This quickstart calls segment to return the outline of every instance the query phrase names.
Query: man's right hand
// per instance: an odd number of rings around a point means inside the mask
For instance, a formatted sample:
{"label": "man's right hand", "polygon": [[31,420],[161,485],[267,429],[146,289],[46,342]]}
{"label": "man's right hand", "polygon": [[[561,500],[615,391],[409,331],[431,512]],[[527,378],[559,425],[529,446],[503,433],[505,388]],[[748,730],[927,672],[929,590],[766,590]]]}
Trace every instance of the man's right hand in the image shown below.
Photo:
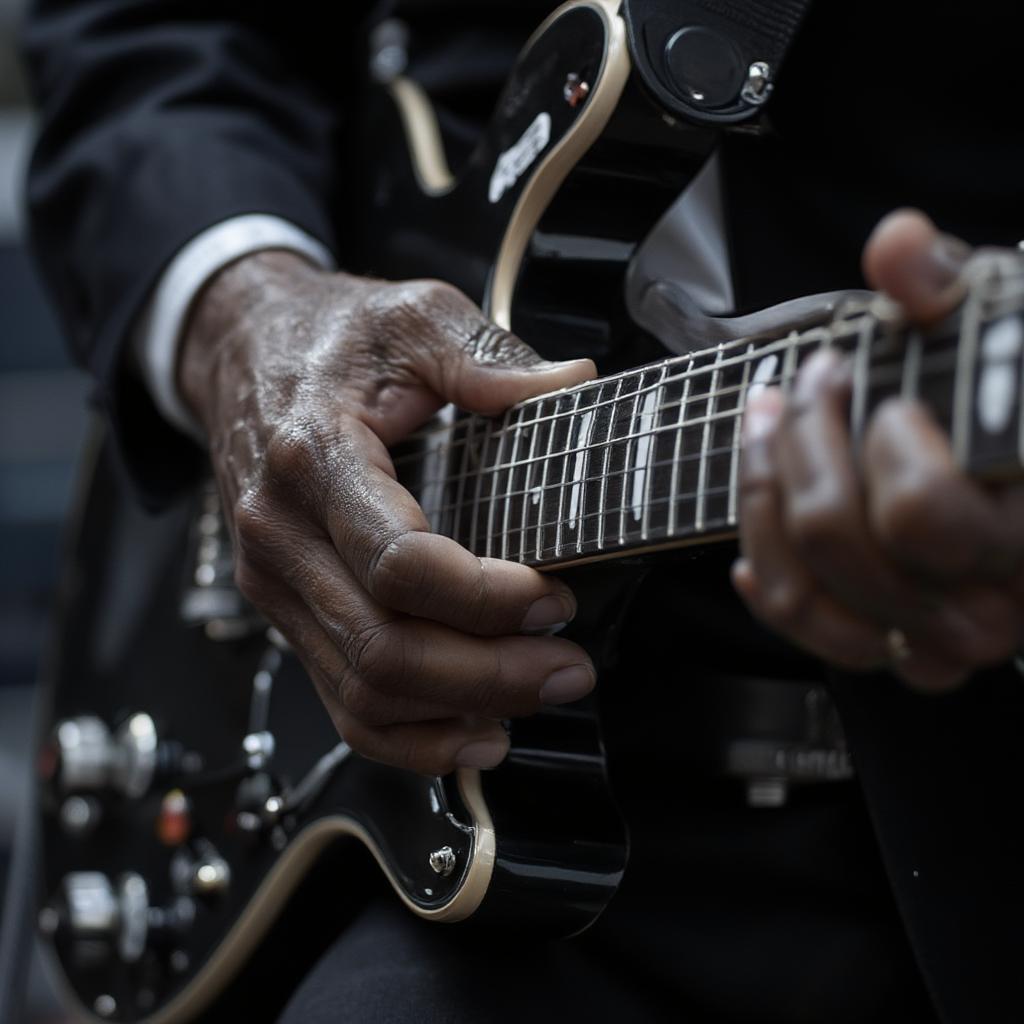
{"label": "man's right hand", "polygon": [[547,363],[520,340],[496,327],[458,290],[436,281],[393,283],[322,272],[291,252],[265,252],[246,257],[221,271],[204,289],[192,311],[179,364],[180,391],[203,425],[234,537],[237,581],[242,592],[283,633],[300,656],[341,735],[359,754],[423,773],[444,773],[458,766],[492,768],[506,756],[509,742],[499,720],[577,699],[593,689],[596,674],[584,650],[563,638],[521,634],[571,620],[576,601],[564,583],[520,564],[475,556],[447,538],[431,533],[422,509],[396,479],[388,450],[447,403],[483,415],[496,415],[525,398],[589,380],[596,373],[590,360]]}

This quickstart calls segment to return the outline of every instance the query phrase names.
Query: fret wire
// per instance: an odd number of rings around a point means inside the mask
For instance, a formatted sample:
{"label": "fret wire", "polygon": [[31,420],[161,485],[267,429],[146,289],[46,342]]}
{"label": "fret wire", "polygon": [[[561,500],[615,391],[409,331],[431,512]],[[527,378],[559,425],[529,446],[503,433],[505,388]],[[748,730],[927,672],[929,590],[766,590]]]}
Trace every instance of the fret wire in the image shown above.
{"label": "fret wire", "polygon": [[798,368],[797,351],[799,342],[786,346],[783,362],[783,367],[780,377],[780,388],[787,397],[791,394]]}
{"label": "fret wire", "polygon": [[609,418],[607,436],[604,445],[604,457],[602,467],[599,506],[601,518],[598,524],[598,550],[604,550],[605,546],[606,504],[607,494],[608,472],[612,448],[615,417],[614,413],[615,405],[620,399],[622,388],[623,378],[619,378],[616,382]]}
{"label": "fret wire", "polygon": [[[460,469],[457,480],[456,506],[453,510],[455,514],[453,522],[453,537],[456,541],[460,541],[460,526],[463,497],[469,469],[468,465],[471,446],[469,439],[473,435],[477,418],[472,416],[467,418],[469,425],[467,429],[467,441],[463,449]],[[446,481],[444,486],[448,486],[451,481]]]}
{"label": "fret wire", "polygon": [[[679,412],[676,427],[670,487],[670,495],[677,495],[679,484],[679,472],[681,461],[686,408],[691,384],[691,377],[685,377],[682,394],[678,404]],[[670,536],[675,534],[677,524],[677,504],[673,502],[670,506],[668,532]],[[693,359],[691,359],[687,369],[692,367]]]}
{"label": "fret wire", "polygon": [[[641,543],[645,541],[639,530],[635,530],[631,533],[627,532],[619,543],[623,545],[632,542]],[[535,555],[538,560],[542,559],[544,552],[551,552],[560,556],[563,552],[557,551],[552,543],[537,549]],[[727,489],[727,485],[720,485],[716,487],[710,487],[707,492],[709,496],[724,494]],[[688,501],[697,497],[697,492],[693,491],[678,495],[678,501]],[[662,505],[670,500],[669,495],[652,500],[655,506]],[[707,526],[702,531],[698,531],[691,527],[680,536],[685,536],[700,532],[706,532]],[[584,519],[592,519],[602,513],[596,510],[585,514]],[[551,527],[555,525],[554,521],[544,523],[544,527]],[[660,535],[656,538],[646,538],[646,540],[660,539]],[[728,525],[723,518],[723,526]]]}
{"label": "fret wire", "polygon": [[[735,524],[737,519],[739,453],[742,437],[742,423],[745,413],[749,382],[751,362],[748,358],[743,367],[743,373],[733,430],[733,450],[730,463],[730,475],[727,518],[730,524]],[[753,348],[752,342],[749,350]]]}
{"label": "fret wire", "polygon": [[903,398],[909,400],[917,397],[919,384],[919,379],[924,343],[923,333],[915,329],[910,332],[904,356],[903,371],[901,386],[901,394]]}
{"label": "fret wire", "polygon": [[[620,470],[607,473],[602,478],[592,474],[585,477],[583,482],[590,484],[606,478],[620,478],[626,479],[635,471],[626,466]],[[725,456],[731,456],[737,448],[731,443],[717,448],[710,448],[706,454],[707,459]],[[531,489],[535,493],[541,490],[552,491],[562,486],[560,481],[553,481]],[[696,451],[681,457],[682,462],[693,462],[700,458],[700,453]],[[669,458],[652,463],[653,468],[665,467],[671,464]],[[525,496],[526,491],[517,490],[512,492],[513,497]],[[451,506],[443,506],[441,511],[449,511]],[[554,525],[556,520],[551,519],[546,525]],[[690,496],[695,496],[698,492],[694,490]],[[742,443],[738,448],[742,452]]]}
{"label": "fret wire", "polygon": [[1024,413],[1021,412],[1020,403],[1022,398],[1024,398],[1024,360],[1021,360],[1021,377],[1020,388],[1018,392],[1018,413],[1019,425],[1018,448],[1018,460],[1023,467],[1024,465]]}
{"label": "fret wire", "polygon": [[[629,396],[633,399],[629,422],[629,433],[626,440],[626,444],[624,466],[627,473],[630,463],[630,458],[634,443],[635,436],[632,432],[633,425],[636,421],[641,393],[643,389],[643,378],[641,374],[636,394]],[[626,504],[628,489],[625,474],[623,478],[622,495],[620,503],[618,541],[620,545],[624,543],[626,516]]]}
{"label": "fret wire", "polygon": [[[627,379],[632,376],[642,377],[644,373],[658,370],[664,365],[670,366],[691,363],[702,354],[710,355],[717,350],[717,346],[696,353],[673,357],[637,368],[593,380],[552,393],[525,400],[517,405],[530,405],[555,395],[566,396],[592,386],[599,381],[605,383],[618,379]],[[760,358],[793,345],[802,346],[814,343],[816,339],[812,337],[805,339],[803,334],[797,335],[790,334],[766,343],[764,347],[756,350],[756,357]],[[747,357],[745,352],[739,358],[723,360],[722,369],[739,364]],[[562,412],[540,417],[536,420],[528,421],[527,425],[547,419],[557,419],[569,414]],[[714,366],[710,365],[697,367],[691,372],[695,375],[712,372]],[[722,343],[722,348],[730,349],[750,339],[737,339],[730,342]],[[656,384],[640,388],[637,394],[641,395],[661,385]],[[417,440],[434,431],[421,431],[408,439]],[[671,383],[683,378],[683,373],[666,379],[665,383]],[[580,408],[581,413],[608,403],[600,402],[592,406]]]}
{"label": "fret wire", "polygon": [[[542,547],[542,529],[541,524],[543,520],[544,506],[544,492],[547,486],[547,480],[555,434],[554,423],[550,427],[546,454],[543,462],[538,512],[538,524],[536,530],[536,555],[539,560]],[[555,408],[557,409],[559,399],[555,398]]]}
{"label": "fret wire", "polygon": [[[938,372],[948,369],[949,353],[944,352],[930,354],[925,353],[922,363],[922,374]],[[670,384],[680,380],[685,380],[692,376],[696,376],[703,372],[712,372],[713,366],[695,368],[690,374],[686,372],[666,379],[665,383]],[[411,452],[392,461],[396,467],[413,460],[422,459],[422,452]],[[557,419],[569,415],[566,413],[547,415],[534,420],[527,421],[524,426],[528,426]],[[735,365],[740,365],[747,359],[749,355],[745,354],[742,358],[723,360],[722,369]],[[773,353],[764,349],[756,349],[749,357],[754,360],[760,360]],[[608,405],[610,400],[596,403],[592,406],[581,407],[580,413]],[[430,431],[413,435],[407,440],[412,441],[422,440],[436,431]],[[622,380],[624,375],[610,375],[604,378],[599,378],[601,383],[609,383],[615,380]],[[778,378],[772,378],[764,382],[767,385],[782,385],[785,381],[781,374]],[[737,386],[732,385],[720,391],[718,397],[722,397],[733,391],[737,390]],[[448,446],[453,448],[465,443],[465,440],[456,440]],[[653,369],[662,364],[656,363],[643,369]],[[673,405],[669,403],[664,409],[670,409]],[[681,357],[681,361],[685,362],[688,357]],[[483,416],[474,418],[484,420]],[[777,346],[773,346],[773,351],[777,350]],[[597,382],[591,380],[591,385]],[[930,360],[933,365],[929,365]],[[470,419],[475,417],[466,417]]]}
{"label": "fret wire", "polygon": [[532,429],[522,493],[523,497],[521,516],[521,524],[522,530],[520,548],[520,562],[525,559],[525,545],[529,511],[531,487],[530,480],[534,465],[534,457],[539,431],[535,423]]}
{"label": "fret wire", "polygon": [[[649,529],[649,502],[654,476],[654,471],[651,464],[656,455],[656,439],[658,435],[652,433],[644,446],[643,455],[644,465],[643,472],[641,504],[641,535],[646,539]],[[656,425],[659,412],[658,399],[663,392],[664,380],[667,374],[667,366],[662,366],[659,389],[650,393],[647,397],[651,399],[652,410],[647,413],[647,421]],[[638,473],[639,471],[640,455],[638,450]],[[645,411],[647,407],[647,401],[645,397]]]}
{"label": "fret wire", "polygon": [[714,416],[715,387],[720,371],[719,367],[721,362],[722,352],[720,347],[716,360],[715,369],[712,373],[705,420],[702,433],[701,448],[701,454],[698,469],[697,497],[695,505],[695,527],[698,531],[703,527],[705,507],[704,492],[706,488],[707,472],[707,452],[710,446],[711,436],[711,423]]}
{"label": "fret wire", "polygon": [[[489,473],[498,471],[506,468],[510,468],[510,464],[496,464],[480,468],[480,473]],[[723,413],[715,414],[713,421],[718,421],[737,416],[739,410],[731,409]],[[781,385],[783,379],[781,376],[767,379],[764,383],[767,387]],[[704,416],[685,423],[687,427],[703,425],[707,420]],[[639,437],[639,432],[615,439],[610,443],[618,443]],[[737,386],[719,390],[716,394],[716,399],[737,390]],[[653,429],[654,433],[677,429],[672,425],[664,425]],[[891,376],[896,371],[891,367],[883,367],[883,372]],[[568,449],[565,455],[573,455],[582,449]],[[669,410],[679,403],[667,403],[663,408]],[[588,450],[603,446],[603,442],[589,446]],[[544,461],[548,456],[535,456],[535,461]],[[872,383],[879,383],[880,373],[872,379]],[[525,465],[525,460],[522,460],[515,465]],[[701,400],[707,395],[700,395]],[[692,401],[698,401],[695,397]]]}
{"label": "fret wire", "polygon": [[[559,486],[558,505],[558,520],[555,526],[556,531],[555,552],[561,551],[562,537],[565,515],[565,489],[568,478],[569,462],[570,464],[569,452],[566,452],[562,458],[562,479]],[[566,438],[568,444],[572,446],[572,430],[579,427],[579,420],[575,416],[583,391],[578,391],[575,397],[572,411],[573,415],[570,419],[569,432]]]}
{"label": "fret wire", "polygon": [[963,305],[955,374],[952,434],[952,445],[955,462],[964,468],[969,464],[972,421],[972,407],[971,398],[974,382],[974,371],[979,345],[981,304],[978,292],[971,292]]}
{"label": "fret wire", "polygon": [[[491,546],[494,533],[494,521],[496,501],[501,469],[493,470],[491,484],[491,492],[487,515],[487,533],[485,553],[487,558],[492,556]],[[495,455],[495,466],[501,466],[502,452],[507,438],[506,431],[511,417],[512,409],[510,408],[504,415],[501,427],[498,432],[498,445]]]}
{"label": "fret wire", "polygon": [[875,322],[865,318],[858,338],[854,364],[854,377],[851,407],[851,420],[852,432],[855,438],[862,436],[867,413],[867,402],[870,383],[868,379],[871,345]]}
{"label": "fret wire", "polygon": [[[485,468],[480,466],[476,475],[476,484],[471,512],[471,526],[469,550],[475,553],[477,552],[477,534],[479,515],[479,505]],[[486,424],[486,428],[480,450],[482,463],[486,461],[487,447],[489,443],[494,421],[488,420]]]}
{"label": "fret wire", "polygon": [[501,558],[505,560],[508,556],[507,544],[510,514],[510,505],[512,494],[512,475],[516,466],[516,456],[521,436],[524,410],[521,405],[518,410],[519,420],[514,434],[508,480],[508,485],[506,489]]}
{"label": "fret wire", "polygon": [[588,456],[586,448],[591,444],[595,418],[595,412],[589,409],[579,420],[579,438],[583,441],[583,450],[576,453],[573,466],[573,481],[569,515],[571,528],[575,530],[577,551],[582,550],[583,538],[583,530],[578,525],[580,507],[585,511],[586,493],[586,464]]}

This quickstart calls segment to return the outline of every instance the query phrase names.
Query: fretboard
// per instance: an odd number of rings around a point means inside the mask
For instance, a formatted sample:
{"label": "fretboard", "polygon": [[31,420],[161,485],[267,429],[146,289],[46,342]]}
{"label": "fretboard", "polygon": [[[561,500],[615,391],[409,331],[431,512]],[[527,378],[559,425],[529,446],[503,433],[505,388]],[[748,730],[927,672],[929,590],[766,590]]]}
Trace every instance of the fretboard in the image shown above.
{"label": "fretboard", "polygon": [[1024,261],[1008,256],[974,270],[966,298],[957,315],[927,334],[901,326],[881,302],[857,304],[827,322],[769,338],[743,339],[660,362],[521,403],[495,421],[470,416],[420,434],[416,453],[396,459],[401,475],[419,497],[434,530],[456,539],[475,553],[545,567],[727,537],[736,529],[742,415],[754,389],[772,385],[788,390],[807,355],[822,346],[836,347],[852,358],[854,373],[850,429],[856,439],[876,405],[894,395],[921,399],[948,433],[960,465],[977,476],[1012,476],[1021,473],[1024,424],[1020,403],[1024,373]]}

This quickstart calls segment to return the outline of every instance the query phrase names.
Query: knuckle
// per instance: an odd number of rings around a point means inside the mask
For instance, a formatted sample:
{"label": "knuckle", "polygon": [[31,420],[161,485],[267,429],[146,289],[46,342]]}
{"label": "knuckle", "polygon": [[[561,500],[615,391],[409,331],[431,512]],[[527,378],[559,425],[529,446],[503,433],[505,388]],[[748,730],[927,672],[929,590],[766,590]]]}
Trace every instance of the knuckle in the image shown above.
{"label": "knuckle", "polygon": [[344,652],[354,672],[370,687],[387,693],[402,690],[408,680],[416,678],[422,674],[425,652],[422,640],[393,620],[377,620],[348,633],[344,639]]}
{"label": "knuckle", "polygon": [[412,295],[417,305],[425,306],[433,310],[440,308],[447,309],[468,304],[468,300],[460,290],[449,282],[433,278],[424,278],[412,282]]}
{"label": "knuckle", "polygon": [[266,550],[274,536],[273,514],[269,503],[261,489],[251,489],[240,496],[234,505],[233,512],[235,539],[241,558],[258,559],[260,553]]}
{"label": "knuckle", "polygon": [[341,700],[347,710],[355,717],[368,725],[379,726],[391,724],[393,719],[386,700],[377,692],[361,680],[350,676],[342,682]]}
{"label": "knuckle", "polygon": [[313,445],[304,431],[277,431],[268,439],[265,450],[265,462],[268,481],[272,484],[281,483],[291,485],[300,480],[305,480],[315,476],[319,462],[313,449]]}
{"label": "knuckle", "polygon": [[415,535],[408,533],[387,541],[380,546],[372,558],[367,573],[367,587],[373,598],[388,607],[407,608],[420,605],[425,600],[424,587],[428,585],[429,579],[428,567],[415,550]]}
{"label": "knuckle", "polygon": [[348,632],[345,638],[345,654],[357,675],[371,682],[378,681],[390,675],[394,664],[394,659],[391,653],[395,645],[391,641],[389,623],[374,621]]}

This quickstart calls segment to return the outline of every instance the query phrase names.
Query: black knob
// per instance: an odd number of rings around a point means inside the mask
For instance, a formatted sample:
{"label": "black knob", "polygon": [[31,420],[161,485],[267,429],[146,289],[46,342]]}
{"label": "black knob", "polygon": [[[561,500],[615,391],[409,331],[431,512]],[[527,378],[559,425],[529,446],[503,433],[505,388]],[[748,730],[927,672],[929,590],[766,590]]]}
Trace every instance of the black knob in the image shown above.
{"label": "black knob", "polygon": [[689,101],[703,108],[715,109],[727,106],[737,98],[746,78],[747,66],[735,44],[725,36],[709,28],[698,26],[689,26],[679,30],[669,39],[665,49],[665,66],[670,85]]}

